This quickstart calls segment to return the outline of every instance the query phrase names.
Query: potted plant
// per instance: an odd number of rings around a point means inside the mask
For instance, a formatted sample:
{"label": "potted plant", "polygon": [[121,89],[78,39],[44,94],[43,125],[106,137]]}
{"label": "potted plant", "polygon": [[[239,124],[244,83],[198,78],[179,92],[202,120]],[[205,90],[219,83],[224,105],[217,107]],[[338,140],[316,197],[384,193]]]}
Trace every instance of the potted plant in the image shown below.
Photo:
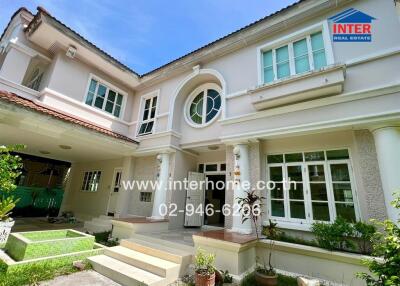
{"label": "potted plant", "polygon": [[214,264],[215,260],[215,255],[213,254],[206,254],[203,250],[199,249],[195,257],[195,285],[198,286],[214,286],[215,284],[215,268]]}
{"label": "potted plant", "polygon": [[[240,211],[242,218],[242,224],[249,219],[252,220],[254,227],[256,233],[257,241],[259,240],[259,230],[258,219],[263,215],[262,206],[263,206],[262,201],[266,198],[257,195],[255,190],[251,191],[247,191],[245,198],[238,198],[238,202],[240,207]],[[272,251],[274,244],[273,238],[275,238],[277,233],[276,225],[270,220],[269,232],[274,236],[269,238],[269,246],[270,250],[269,254],[268,267],[265,263],[259,264],[256,258],[255,280],[256,280],[258,286],[272,286],[277,285],[278,281],[278,277],[276,272],[272,265]]]}
{"label": "potted plant", "polygon": [[19,150],[25,147],[21,145],[17,145],[12,147],[0,146],[0,245],[5,244],[7,240],[12,228],[14,224],[14,220],[10,216],[12,211],[16,205],[19,199],[15,199],[10,193],[15,190],[16,187],[15,182],[20,174],[20,170],[22,167],[22,162],[21,158],[17,155],[13,154],[12,151]]}

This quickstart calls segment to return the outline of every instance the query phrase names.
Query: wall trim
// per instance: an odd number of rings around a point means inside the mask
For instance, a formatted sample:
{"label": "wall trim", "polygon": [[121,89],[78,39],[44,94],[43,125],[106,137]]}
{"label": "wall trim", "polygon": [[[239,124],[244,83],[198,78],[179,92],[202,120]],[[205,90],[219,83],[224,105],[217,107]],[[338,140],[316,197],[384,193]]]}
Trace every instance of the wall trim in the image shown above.
{"label": "wall trim", "polygon": [[400,92],[400,82],[396,82],[389,85],[382,86],[375,88],[366,89],[353,92],[350,92],[328,97],[305,102],[298,103],[287,106],[284,106],[258,112],[254,112],[249,114],[236,116],[228,118],[224,120],[219,120],[221,125],[225,125],[244,122],[258,119],[277,115],[297,111],[310,109],[318,107],[353,101],[377,96]]}

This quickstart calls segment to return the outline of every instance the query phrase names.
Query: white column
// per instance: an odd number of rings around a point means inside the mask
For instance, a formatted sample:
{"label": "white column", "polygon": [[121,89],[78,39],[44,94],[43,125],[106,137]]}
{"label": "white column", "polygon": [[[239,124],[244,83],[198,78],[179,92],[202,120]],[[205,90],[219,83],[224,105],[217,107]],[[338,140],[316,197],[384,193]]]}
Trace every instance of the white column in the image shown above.
{"label": "white column", "polygon": [[69,205],[68,205],[72,190],[71,189],[72,173],[74,166],[74,164],[71,164],[70,168],[66,172],[63,184],[64,192],[62,201],[59,212],[59,217],[64,211],[68,211],[68,209]]}
{"label": "white column", "polygon": [[[246,191],[250,191],[250,189],[244,189],[245,184],[250,184],[250,169],[249,150],[249,146],[246,144],[239,144],[234,147],[233,151],[234,157],[234,163],[235,181],[237,182],[234,187],[234,204],[237,204],[237,199],[242,198],[246,196]],[[232,227],[231,231],[243,234],[252,234],[252,223],[251,218],[242,223],[242,218],[240,214],[233,215],[233,220]]]}
{"label": "white column", "polygon": [[131,190],[124,188],[124,182],[130,181],[134,179],[134,177],[135,157],[125,157],[123,160],[123,166],[121,178],[121,187],[118,196],[118,198],[114,216],[117,218],[122,218],[126,217],[129,211],[129,206],[131,202],[131,197],[130,193],[134,191],[135,190]]}
{"label": "white column", "polygon": [[372,131],[374,136],[378,160],[384,195],[388,218],[397,223],[399,216],[399,211],[397,210],[390,204],[393,199],[393,192],[400,190],[400,126],[391,126],[389,127],[384,127],[376,129]]}
{"label": "white column", "polygon": [[167,195],[169,176],[170,154],[166,153],[162,153],[157,156],[158,169],[157,172],[157,180],[158,182],[157,187],[154,193],[154,197],[152,213],[151,219],[165,219],[160,213],[160,206],[167,203],[166,201]]}

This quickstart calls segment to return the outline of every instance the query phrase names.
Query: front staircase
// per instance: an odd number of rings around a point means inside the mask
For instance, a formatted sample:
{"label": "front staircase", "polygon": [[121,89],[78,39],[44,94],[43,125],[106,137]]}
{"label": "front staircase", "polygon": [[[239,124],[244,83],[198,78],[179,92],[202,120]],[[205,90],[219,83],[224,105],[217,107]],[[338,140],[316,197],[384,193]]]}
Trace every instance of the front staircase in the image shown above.
{"label": "front staircase", "polygon": [[127,286],[141,286],[145,285],[158,286],[165,286],[174,282],[180,277],[187,273],[188,266],[192,263],[194,248],[189,246],[163,240],[142,235],[135,235],[133,238],[122,240],[120,245],[106,249],[103,255],[94,256],[88,258],[94,270],[120,284]]}

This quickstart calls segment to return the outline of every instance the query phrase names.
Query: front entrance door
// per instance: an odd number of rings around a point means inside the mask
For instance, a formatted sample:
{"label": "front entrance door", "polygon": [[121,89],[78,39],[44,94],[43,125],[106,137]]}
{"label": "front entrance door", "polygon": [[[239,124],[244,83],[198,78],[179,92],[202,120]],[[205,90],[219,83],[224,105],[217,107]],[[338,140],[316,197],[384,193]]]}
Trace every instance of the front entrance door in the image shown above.
{"label": "front entrance door", "polygon": [[208,225],[220,227],[224,227],[224,222],[223,207],[225,203],[225,174],[215,174],[211,175],[206,175],[207,179],[206,189],[205,194],[205,204],[206,210],[204,218],[204,225]]}
{"label": "front entrance door", "polygon": [[[203,205],[205,197],[205,185],[204,183],[205,179],[205,175],[201,173],[193,172],[189,172],[188,177],[188,186],[186,198],[185,217],[185,221],[184,226],[189,227],[198,227],[202,226],[203,222],[203,215],[204,205]],[[190,183],[195,182],[197,183]]]}
{"label": "front entrance door", "polygon": [[116,168],[114,171],[113,177],[111,185],[110,195],[108,207],[108,215],[114,215],[118,199],[118,196],[121,185],[122,168]]}

